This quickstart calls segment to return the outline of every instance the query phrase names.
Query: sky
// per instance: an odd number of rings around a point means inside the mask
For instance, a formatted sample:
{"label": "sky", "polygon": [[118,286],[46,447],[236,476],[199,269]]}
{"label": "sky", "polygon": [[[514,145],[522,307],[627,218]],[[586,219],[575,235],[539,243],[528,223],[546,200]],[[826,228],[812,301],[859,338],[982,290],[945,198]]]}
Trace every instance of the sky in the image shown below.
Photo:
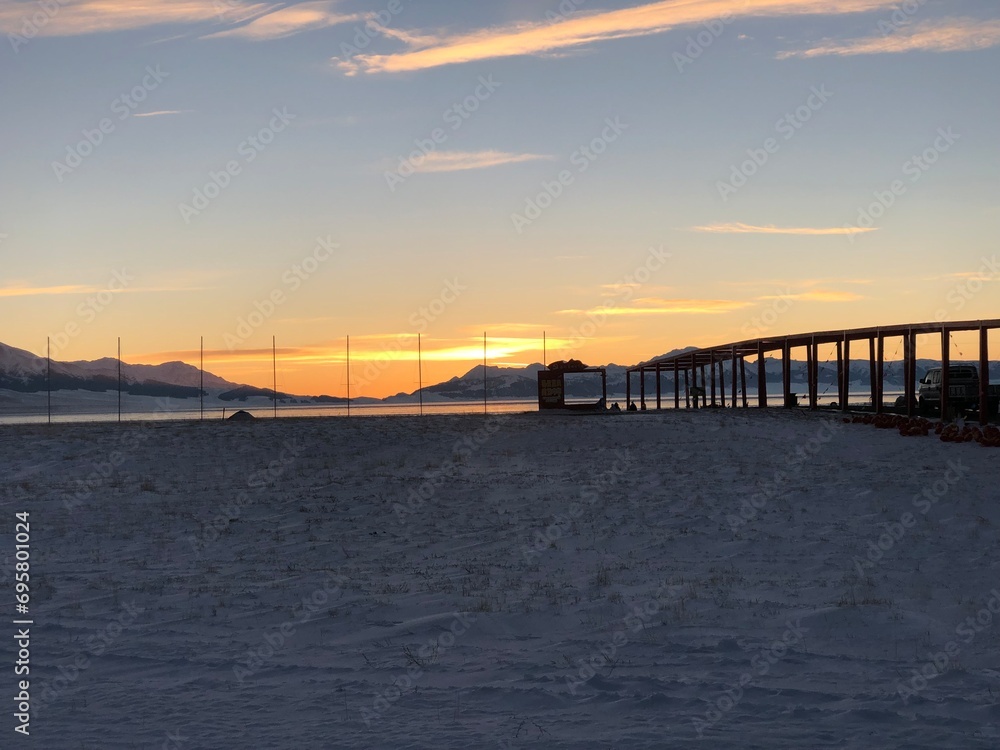
{"label": "sky", "polygon": [[278,350],[278,390],[307,394],[347,392],[346,339],[351,336],[351,395],[384,396],[418,387],[418,333],[424,385],[459,375],[482,360],[485,331],[489,364],[519,366],[546,358],[630,365],[682,346],[705,346],[769,335],[924,321],[996,318],[1000,272],[1000,95],[1000,10],[994,0],[707,0],[327,1],[258,3],[233,0],[0,0],[0,139],[4,145],[0,181],[0,341],[43,355],[48,337],[56,360],[114,357],[119,336],[125,362],[197,361],[203,339],[206,368],[232,380],[270,386],[272,341]]}

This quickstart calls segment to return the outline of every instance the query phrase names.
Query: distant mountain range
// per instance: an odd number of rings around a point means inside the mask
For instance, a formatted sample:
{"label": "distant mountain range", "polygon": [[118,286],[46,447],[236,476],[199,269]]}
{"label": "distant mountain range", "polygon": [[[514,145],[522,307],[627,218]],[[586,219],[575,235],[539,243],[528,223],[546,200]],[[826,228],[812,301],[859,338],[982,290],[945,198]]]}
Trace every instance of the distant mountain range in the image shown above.
{"label": "distant mountain range", "polygon": [[[121,363],[122,390],[129,395],[197,399],[200,394],[201,372],[194,366],[178,361],[154,365]],[[53,391],[109,392],[118,389],[118,359],[103,358],[93,361],[51,362],[51,386]],[[46,358],[0,343],[0,390],[29,394],[45,392],[48,387]],[[521,368],[488,367],[486,371],[486,394],[490,400],[513,399],[534,399],[537,395],[537,373],[544,365],[537,363]],[[423,388],[423,399],[433,401],[480,401],[484,394],[484,365],[477,365],[461,376]],[[243,402],[256,398],[271,400],[272,390],[244,384],[234,383],[206,371],[204,375],[205,394],[224,402]],[[600,377],[582,374],[566,378],[567,398],[594,399],[601,397]],[[626,365],[606,364],[608,396],[624,396]],[[278,403],[344,403],[346,398],[331,396],[303,396],[277,392]],[[903,387],[902,362],[885,362],[885,386],[899,389]],[[869,379],[868,361],[852,360],[851,381],[867,388]],[[766,363],[767,381],[777,391],[781,382],[781,360],[768,358]],[[359,398],[356,402],[408,403],[419,399],[419,392],[400,393],[385,399]],[[819,364],[819,382],[823,386],[836,384],[836,361]],[[806,383],[806,363],[792,360],[792,382],[798,384]],[[673,391],[673,372],[663,371],[661,388],[665,394]],[[747,366],[747,390],[756,390],[757,366]],[[916,361],[918,375],[941,363],[935,360],[921,359]],[[655,393],[655,374],[646,373],[646,394]],[[1000,381],[1000,363],[992,362],[990,369],[991,381]],[[633,376],[633,393],[638,393],[638,378]],[[689,348],[671,351],[665,356],[686,352]],[[725,382],[730,383],[730,370],[726,367]]]}

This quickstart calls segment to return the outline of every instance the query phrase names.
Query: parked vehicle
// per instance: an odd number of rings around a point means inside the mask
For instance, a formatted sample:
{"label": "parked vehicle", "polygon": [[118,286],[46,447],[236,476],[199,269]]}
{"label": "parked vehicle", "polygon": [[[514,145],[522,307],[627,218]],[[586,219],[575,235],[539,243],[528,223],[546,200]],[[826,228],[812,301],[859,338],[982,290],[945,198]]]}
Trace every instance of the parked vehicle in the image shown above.
{"label": "parked vehicle", "polygon": [[[978,411],[980,403],[980,381],[978,368],[974,365],[951,365],[948,369],[949,386],[948,393],[949,406],[951,410],[965,412]],[[918,407],[922,416],[940,412],[941,404],[942,367],[930,368],[921,380],[918,395]],[[997,416],[1000,403],[1000,385],[989,385],[987,395],[989,416]]]}

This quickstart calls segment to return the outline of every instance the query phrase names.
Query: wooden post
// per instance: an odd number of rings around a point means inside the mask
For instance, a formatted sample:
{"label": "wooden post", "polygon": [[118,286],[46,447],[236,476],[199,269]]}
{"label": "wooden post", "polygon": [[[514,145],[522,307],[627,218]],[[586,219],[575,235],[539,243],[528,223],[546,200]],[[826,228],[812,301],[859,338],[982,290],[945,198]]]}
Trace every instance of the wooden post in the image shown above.
{"label": "wooden post", "polygon": [[979,385],[980,383],[979,401],[980,423],[984,425],[988,424],[990,420],[988,395],[990,383],[988,348],[988,331],[984,325],[980,325],[979,335],[980,339],[979,352]]}
{"label": "wooden post", "polygon": [[818,345],[814,336],[810,339],[809,350],[809,356],[812,366],[812,371],[809,380],[809,392],[810,408],[814,409],[818,408]]}
{"label": "wooden post", "polygon": [[631,403],[631,374],[632,374],[630,370],[626,370],[626,409]]}
{"label": "wooden post", "polygon": [[844,402],[843,393],[843,340],[838,340],[836,343],[836,355],[837,361],[836,368],[836,372],[838,395],[838,406],[842,408]]}
{"label": "wooden post", "polygon": [[950,331],[946,326],[942,326],[941,337],[941,357],[942,369],[940,399],[940,415],[942,421],[950,421],[950,416],[949,390],[950,382],[950,377],[949,373],[950,365]]}
{"label": "wooden post", "polygon": [[722,408],[726,408],[725,382],[724,363],[724,359],[719,359],[718,363],[719,387],[720,403]]}
{"label": "wooden post", "polygon": [[701,403],[702,407],[706,407],[708,404],[707,390],[708,391],[705,365],[701,365],[700,368],[701,381],[700,379],[701,395]]}
{"label": "wooden post", "polygon": [[850,366],[851,359],[850,350],[851,341],[845,333],[844,340],[844,349],[843,354],[844,358],[843,365],[843,392],[841,406],[841,411],[845,413],[849,411],[850,383],[851,383]]}
{"label": "wooden post", "polygon": [[740,376],[742,396],[742,402],[743,408],[748,408],[748,401],[746,381],[746,376],[745,357],[740,356],[739,360]]}
{"label": "wooden post", "polygon": [[713,350],[710,355],[711,360],[709,366],[710,370],[711,392],[711,406],[715,407],[717,405],[716,398],[716,379],[715,354]]}
{"label": "wooden post", "polygon": [[782,379],[783,401],[785,408],[793,408],[793,401],[791,393],[791,347],[790,343],[787,339],[783,342],[782,351]]}
{"label": "wooden post", "polygon": [[874,411],[876,407],[877,392],[878,390],[877,384],[876,363],[876,337],[872,335],[869,339],[869,367],[870,389],[872,408]]}
{"label": "wooden post", "polygon": [[645,408],[645,371],[644,367],[639,369],[640,381],[640,409]]}
{"label": "wooden post", "polygon": [[680,402],[680,382],[679,361],[674,358],[674,368],[673,372],[674,384],[674,408],[679,410]]}
{"label": "wooden post", "polygon": [[767,397],[766,372],[766,360],[764,355],[763,340],[758,340],[757,363],[758,385],[758,408],[766,408],[768,404]]}
{"label": "wooden post", "polygon": [[907,382],[909,393],[906,400],[906,413],[908,417],[914,417],[914,408],[916,399],[915,395],[916,341],[916,335],[910,328],[907,333],[909,356],[909,375]]}
{"label": "wooden post", "polygon": [[685,407],[689,409],[691,408],[691,398],[689,378],[689,371],[687,367],[685,367],[684,372],[685,403]]}
{"label": "wooden post", "polygon": [[737,406],[737,360],[736,347],[733,345],[731,357],[731,400],[734,410]]}
{"label": "wooden post", "polygon": [[661,365],[657,364],[655,369],[656,375],[656,410],[662,410],[662,399],[661,376]]}
{"label": "wooden post", "polygon": [[884,412],[884,365],[885,343],[884,334],[878,333],[877,350],[877,378],[876,382],[877,400],[875,406],[875,410],[878,415]]}

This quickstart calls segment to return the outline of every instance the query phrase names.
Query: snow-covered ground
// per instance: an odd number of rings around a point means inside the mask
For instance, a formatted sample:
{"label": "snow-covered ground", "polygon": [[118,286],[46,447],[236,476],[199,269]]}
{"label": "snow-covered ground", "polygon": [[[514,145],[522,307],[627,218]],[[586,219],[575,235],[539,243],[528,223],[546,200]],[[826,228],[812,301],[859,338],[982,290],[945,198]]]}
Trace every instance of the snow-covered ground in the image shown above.
{"label": "snow-covered ground", "polygon": [[[1000,451],[896,434],[802,412],[708,410],[599,416],[527,415],[187,423],[0,426],[0,480],[6,517],[0,548],[6,615],[13,615],[13,513],[30,511],[32,548],[31,738],[18,737],[8,704],[2,747],[67,748],[688,748],[994,748],[1000,746],[1000,538]],[[6,665],[16,659],[10,624],[0,647]],[[14,698],[14,670],[2,669],[0,694]]]}

